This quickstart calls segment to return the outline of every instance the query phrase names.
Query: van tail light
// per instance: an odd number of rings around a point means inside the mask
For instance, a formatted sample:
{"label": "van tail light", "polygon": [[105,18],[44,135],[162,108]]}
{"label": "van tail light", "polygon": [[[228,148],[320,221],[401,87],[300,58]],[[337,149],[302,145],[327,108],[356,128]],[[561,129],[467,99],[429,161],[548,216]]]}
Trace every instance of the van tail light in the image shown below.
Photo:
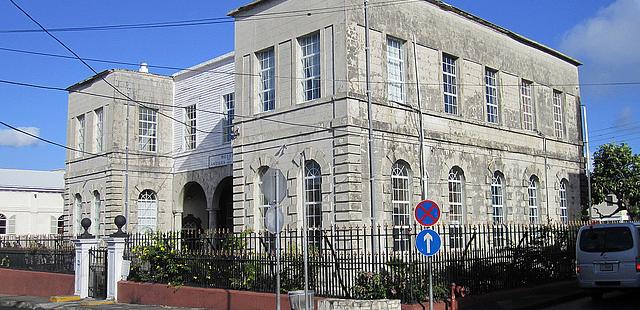
{"label": "van tail light", "polygon": [[638,257],[636,258],[636,262],[635,266],[636,272],[640,272],[640,257]]}
{"label": "van tail light", "polygon": [[[581,270],[579,263],[579,262],[576,261],[576,265],[575,270],[576,274],[580,274]],[[636,269],[638,268],[638,264],[636,262]]]}

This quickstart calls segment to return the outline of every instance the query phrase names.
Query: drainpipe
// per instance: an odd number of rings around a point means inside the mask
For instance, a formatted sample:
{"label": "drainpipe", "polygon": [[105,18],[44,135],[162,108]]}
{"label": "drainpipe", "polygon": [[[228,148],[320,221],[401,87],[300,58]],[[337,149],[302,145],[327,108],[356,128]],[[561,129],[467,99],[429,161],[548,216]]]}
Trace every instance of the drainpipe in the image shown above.
{"label": "drainpipe", "polygon": [[[376,224],[375,205],[376,207],[375,198],[375,162],[373,158],[372,116],[371,87],[370,83],[371,65],[370,45],[368,11],[368,0],[364,0],[364,7],[365,31],[365,43],[366,65],[366,91],[367,99],[368,121],[368,150],[369,164],[370,186],[370,205],[371,225],[373,230]],[[374,238],[372,233],[371,240],[372,252],[376,253],[376,246]]]}
{"label": "drainpipe", "polygon": [[426,169],[424,151],[424,130],[422,109],[421,102],[420,83],[417,59],[417,54],[416,39],[414,34],[413,39],[414,61],[415,72],[416,78],[416,84],[417,98],[419,122],[419,140],[420,144],[419,148],[420,166],[420,172],[421,176],[420,180],[421,184],[421,200],[425,200],[427,196],[427,184]]}
{"label": "drainpipe", "polygon": [[130,108],[130,103],[131,102],[127,101],[126,110],[126,120],[125,143],[125,190],[124,197],[125,195],[124,210],[124,215],[127,220],[123,228],[124,231],[128,231],[128,222],[130,222],[129,215],[129,130]]}
{"label": "drainpipe", "polygon": [[549,192],[548,171],[548,165],[547,144],[547,140],[546,136],[542,133],[543,140],[544,158],[544,162],[545,184],[546,208],[547,220],[548,224],[550,222],[549,205]]}
{"label": "drainpipe", "polygon": [[587,111],[585,105],[581,105],[582,109],[582,116],[584,135],[584,146],[586,153],[586,164],[585,171],[587,179],[588,193],[588,203],[587,201],[589,221],[593,220],[592,219],[592,203],[591,198],[592,200],[591,185],[591,160],[589,144],[589,140],[587,118]]}

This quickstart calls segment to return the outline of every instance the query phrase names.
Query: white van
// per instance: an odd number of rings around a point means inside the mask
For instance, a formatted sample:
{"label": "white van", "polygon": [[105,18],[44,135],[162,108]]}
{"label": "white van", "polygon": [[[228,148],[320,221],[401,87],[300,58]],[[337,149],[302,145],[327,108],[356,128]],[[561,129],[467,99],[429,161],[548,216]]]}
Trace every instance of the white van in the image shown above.
{"label": "white van", "polygon": [[592,289],[593,298],[598,298],[604,289],[623,288],[635,288],[640,287],[640,223],[619,223],[617,224],[597,224],[581,227],[578,233],[576,248],[576,272],[580,288]]}

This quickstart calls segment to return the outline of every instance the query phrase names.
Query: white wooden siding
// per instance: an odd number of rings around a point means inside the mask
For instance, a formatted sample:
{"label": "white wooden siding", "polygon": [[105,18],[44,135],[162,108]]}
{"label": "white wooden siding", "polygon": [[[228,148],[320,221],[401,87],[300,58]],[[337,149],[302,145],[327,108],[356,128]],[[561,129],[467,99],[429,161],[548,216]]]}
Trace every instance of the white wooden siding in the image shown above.
{"label": "white wooden siding", "polygon": [[185,144],[184,135],[186,128],[185,124],[175,123],[173,130],[174,172],[180,172],[196,170],[227,164],[231,164],[231,144],[223,142],[223,120],[222,95],[234,92],[234,71],[233,54],[231,53],[194,67],[189,70],[182,71],[174,75],[175,87],[174,104],[179,107],[174,108],[174,117],[184,122],[184,107],[196,104],[196,125],[197,129],[196,140],[196,149],[185,152]]}

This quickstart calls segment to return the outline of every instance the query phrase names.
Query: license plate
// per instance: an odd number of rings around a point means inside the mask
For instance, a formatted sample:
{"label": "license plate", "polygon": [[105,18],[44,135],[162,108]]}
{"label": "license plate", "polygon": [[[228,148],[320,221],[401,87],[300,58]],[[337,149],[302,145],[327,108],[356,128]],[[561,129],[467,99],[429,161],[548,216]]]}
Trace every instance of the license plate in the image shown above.
{"label": "license plate", "polygon": [[600,271],[613,271],[613,266],[614,268],[613,264],[601,264],[600,267]]}

